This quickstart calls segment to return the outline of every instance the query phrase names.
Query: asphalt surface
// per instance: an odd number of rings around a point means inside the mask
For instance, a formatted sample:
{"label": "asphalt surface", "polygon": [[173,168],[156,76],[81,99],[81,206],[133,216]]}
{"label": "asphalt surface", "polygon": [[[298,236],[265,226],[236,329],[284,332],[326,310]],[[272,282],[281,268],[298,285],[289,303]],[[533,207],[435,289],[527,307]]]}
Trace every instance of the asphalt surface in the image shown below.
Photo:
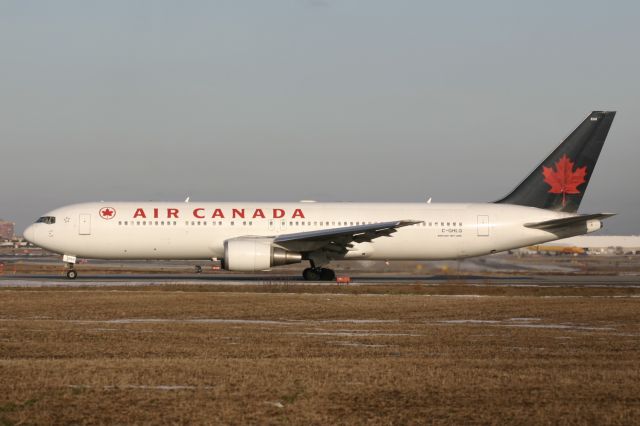
{"label": "asphalt surface", "polygon": [[[120,274],[107,275],[86,273],[71,281],[62,275],[0,275],[0,287],[83,286],[119,286],[128,285],[135,286],[177,284],[218,285],[268,285],[272,284],[303,285],[332,285],[336,282],[308,282],[301,279],[299,275],[277,275],[265,274],[243,275],[222,273],[215,274]],[[528,287],[591,287],[640,288],[640,275],[613,275],[609,276],[587,275],[546,275],[524,276],[461,276],[463,277],[437,275],[431,276],[383,274],[352,274],[351,285],[425,284],[429,285],[460,284],[482,286]]]}

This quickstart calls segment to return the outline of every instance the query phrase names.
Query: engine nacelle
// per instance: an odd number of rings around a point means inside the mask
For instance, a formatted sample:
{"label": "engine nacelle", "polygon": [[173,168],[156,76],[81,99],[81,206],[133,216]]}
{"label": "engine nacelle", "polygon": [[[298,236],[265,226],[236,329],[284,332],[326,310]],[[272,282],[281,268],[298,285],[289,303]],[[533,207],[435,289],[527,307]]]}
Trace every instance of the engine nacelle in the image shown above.
{"label": "engine nacelle", "polygon": [[224,260],[222,263],[223,268],[230,271],[240,271],[251,272],[269,269],[271,267],[302,262],[302,256],[300,253],[288,251],[282,248],[273,246],[272,239],[256,237],[241,237],[227,240],[224,243]]}

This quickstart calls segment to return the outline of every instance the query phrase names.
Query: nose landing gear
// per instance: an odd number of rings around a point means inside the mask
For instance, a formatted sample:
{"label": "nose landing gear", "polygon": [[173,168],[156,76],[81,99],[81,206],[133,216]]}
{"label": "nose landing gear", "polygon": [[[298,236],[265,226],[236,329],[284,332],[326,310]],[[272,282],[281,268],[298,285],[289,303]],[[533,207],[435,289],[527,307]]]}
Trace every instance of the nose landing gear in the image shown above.
{"label": "nose landing gear", "polygon": [[76,261],[77,260],[75,256],[67,255],[63,255],[63,262],[65,262],[66,272],[66,276],[67,278],[72,280],[77,278],[77,272],[74,268]]}

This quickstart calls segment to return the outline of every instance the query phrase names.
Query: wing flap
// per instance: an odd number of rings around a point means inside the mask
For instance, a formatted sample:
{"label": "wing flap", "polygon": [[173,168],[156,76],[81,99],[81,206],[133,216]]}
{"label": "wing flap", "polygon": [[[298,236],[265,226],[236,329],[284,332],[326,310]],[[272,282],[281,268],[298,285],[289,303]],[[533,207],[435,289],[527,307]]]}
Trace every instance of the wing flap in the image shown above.
{"label": "wing flap", "polygon": [[310,251],[322,249],[338,253],[347,251],[356,243],[369,242],[376,238],[389,236],[396,232],[398,228],[414,225],[423,222],[415,220],[400,220],[394,221],[319,230],[287,234],[283,234],[276,237],[273,242],[280,246],[291,250],[302,251]]}

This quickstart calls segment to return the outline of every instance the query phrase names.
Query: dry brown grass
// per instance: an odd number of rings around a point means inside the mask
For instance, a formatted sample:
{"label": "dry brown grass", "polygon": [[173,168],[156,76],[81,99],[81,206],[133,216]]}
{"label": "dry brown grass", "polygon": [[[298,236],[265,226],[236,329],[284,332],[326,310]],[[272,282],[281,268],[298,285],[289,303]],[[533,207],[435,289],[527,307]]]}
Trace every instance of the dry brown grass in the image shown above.
{"label": "dry brown grass", "polygon": [[640,299],[633,297],[584,297],[581,289],[573,289],[573,297],[538,297],[529,293],[480,297],[430,296],[409,291],[404,294],[342,294],[327,292],[296,294],[293,286],[286,292],[263,293],[208,291],[200,287],[149,288],[131,290],[79,289],[0,290],[0,424],[101,423],[348,424],[505,424],[633,424],[640,414]]}

